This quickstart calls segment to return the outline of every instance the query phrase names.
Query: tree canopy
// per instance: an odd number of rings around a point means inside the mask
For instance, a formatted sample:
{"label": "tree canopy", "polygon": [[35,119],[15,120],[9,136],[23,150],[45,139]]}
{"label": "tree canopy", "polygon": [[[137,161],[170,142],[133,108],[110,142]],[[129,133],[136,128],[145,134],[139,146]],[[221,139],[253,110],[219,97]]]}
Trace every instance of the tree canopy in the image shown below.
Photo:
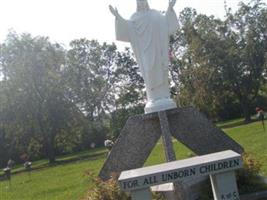
{"label": "tree canopy", "polygon": [[180,16],[181,29],[177,32],[172,45],[176,52],[178,60],[178,65],[173,65],[172,70],[177,71],[179,75],[177,80],[181,82],[180,92],[182,93],[181,98],[182,103],[191,103],[201,108],[206,112],[214,116],[219,105],[229,104],[231,100],[233,105],[239,105],[247,122],[250,121],[251,110],[255,101],[258,96],[261,86],[266,83],[266,62],[267,40],[267,26],[266,28],[267,12],[266,5],[259,1],[253,1],[249,4],[241,3],[239,9],[234,13],[228,8],[225,20],[216,19],[212,16],[208,16],[199,14],[193,9],[187,9],[182,12]]}
{"label": "tree canopy", "polygon": [[[5,41],[0,44],[0,166],[4,166],[9,157],[18,161],[21,154],[26,153],[33,159],[44,157],[48,158],[51,163],[55,162],[55,156],[66,153],[90,148],[94,146],[101,146],[107,137],[117,137],[129,116],[143,112],[145,101],[145,86],[132,52],[129,48],[119,52],[115,44],[100,43],[96,40],[76,39],[71,42],[68,49],[57,43],[53,43],[46,37],[10,32]],[[267,109],[267,56],[267,6],[260,0],[254,0],[247,4],[240,3],[239,9],[234,12],[226,6],[226,15],[224,19],[218,19],[213,16],[204,15],[191,8],[186,8],[180,13],[179,20],[180,27],[170,41],[170,79],[172,95],[176,100],[179,106],[195,106],[214,121],[234,118],[243,116],[248,123],[257,105]]]}

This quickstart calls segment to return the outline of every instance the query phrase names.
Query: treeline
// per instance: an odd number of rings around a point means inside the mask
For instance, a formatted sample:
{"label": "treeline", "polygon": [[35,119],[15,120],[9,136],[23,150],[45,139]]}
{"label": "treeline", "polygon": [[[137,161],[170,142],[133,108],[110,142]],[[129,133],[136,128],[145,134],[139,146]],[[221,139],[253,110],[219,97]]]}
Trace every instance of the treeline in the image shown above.
{"label": "treeline", "polygon": [[[115,44],[101,44],[95,40],[79,39],[71,42],[68,49],[59,44],[50,42],[48,38],[39,36],[35,38],[29,34],[18,34],[11,31],[6,39],[0,46],[0,160],[0,166],[4,166],[9,158],[19,161],[19,157],[24,153],[29,154],[32,160],[47,157],[51,163],[55,162],[55,156],[86,149],[96,146],[103,146],[103,140],[109,137],[117,137],[129,115],[143,113],[145,99],[144,84],[132,53],[129,49],[118,51]],[[223,20],[197,13],[194,9],[187,8],[180,13],[179,19],[180,27],[170,41],[170,78],[172,95],[179,106],[195,106],[214,121],[234,118],[243,116],[248,123],[257,105],[267,109],[267,88],[266,84],[267,74],[267,6],[258,0],[254,0],[249,4],[241,3],[238,11],[233,13],[230,9],[226,9],[226,18]]]}

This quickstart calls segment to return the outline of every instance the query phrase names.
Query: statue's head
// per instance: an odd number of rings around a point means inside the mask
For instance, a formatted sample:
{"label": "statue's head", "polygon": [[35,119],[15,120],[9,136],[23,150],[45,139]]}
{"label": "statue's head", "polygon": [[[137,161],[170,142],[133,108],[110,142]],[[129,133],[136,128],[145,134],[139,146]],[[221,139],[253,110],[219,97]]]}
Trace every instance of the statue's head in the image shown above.
{"label": "statue's head", "polygon": [[149,5],[147,1],[148,0],[137,0],[137,11],[144,11],[149,9]]}

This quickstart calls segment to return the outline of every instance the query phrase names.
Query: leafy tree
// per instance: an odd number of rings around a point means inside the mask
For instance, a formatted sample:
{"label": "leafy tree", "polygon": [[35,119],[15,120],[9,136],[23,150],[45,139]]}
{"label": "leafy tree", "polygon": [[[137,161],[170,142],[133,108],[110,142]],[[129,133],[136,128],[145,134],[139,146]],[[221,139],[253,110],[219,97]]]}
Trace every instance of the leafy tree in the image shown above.
{"label": "leafy tree", "polygon": [[88,148],[92,142],[98,146],[102,146],[106,137],[109,133],[109,114],[114,108],[118,80],[116,74],[116,67],[115,63],[117,56],[117,50],[115,44],[108,45],[107,43],[101,44],[95,40],[79,39],[71,42],[70,45],[71,49],[67,52],[67,64],[64,70],[64,75],[68,88],[68,95],[79,108],[86,117],[87,122],[86,129],[83,131],[81,136],[83,148]]}
{"label": "leafy tree", "polygon": [[116,60],[116,64],[117,68],[116,70],[117,84],[116,91],[117,91],[116,95],[117,97],[115,101],[115,109],[111,112],[110,127],[110,133],[113,137],[117,137],[124,126],[127,120],[130,116],[143,113],[144,107],[144,100],[145,96],[144,91],[144,81],[140,74],[140,72],[132,53],[129,48],[126,48],[124,52],[118,52]]}
{"label": "leafy tree", "polygon": [[254,0],[248,5],[241,3],[239,10],[235,13],[228,12],[227,15],[226,23],[222,32],[223,35],[229,34],[224,39],[225,48],[228,50],[228,55],[225,56],[225,66],[220,68],[222,71],[223,78],[228,81],[227,85],[236,95],[241,105],[245,118],[246,122],[250,121],[250,107],[255,99],[257,98],[260,88],[265,83],[264,75],[267,69],[266,66],[267,38],[267,26],[266,22],[267,18],[267,7],[259,0]]}
{"label": "leafy tree", "polygon": [[115,44],[109,45],[105,43],[102,45],[94,40],[81,39],[79,40],[75,40],[70,43],[71,48],[68,52],[67,57],[67,66],[65,70],[65,77],[68,83],[69,91],[69,95],[79,107],[82,112],[86,115],[88,119],[92,121],[99,118],[111,109],[111,105],[113,105],[114,99],[114,84],[116,81],[115,72],[116,68],[115,64],[115,60],[117,53]]}
{"label": "leafy tree", "polygon": [[[69,85],[70,96],[83,112],[85,113],[90,124],[83,136],[86,147],[90,142],[97,138],[97,135],[102,135],[104,140],[106,136],[103,132],[109,135],[113,135],[117,136],[124,124],[122,125],[127,119],[129,115],[127,109],[137,106],[138,108],[143,101],[143,92],[144,84],[143,80],[138,72],[138,68],[130,50],[128,48],[123,52],[118,52],[115,45],[101,44],[94,40],[79,39],[71,42],[71,48],[68,53],[68,62],[67,67],[65,70],[65,76],[68,81]],[[108,127],[110,131],[106,131]],[[102,130],[100,134],[99,130]]]}
{"label": "leafy tree", "polygon": [[[175,36],[171,38],[171,47],[174,57],[170,60],[172,61],[170,66],[171,76],[175,87],[172,89],[176,90],[177,98],[178,103],[182,106],[187,106],[192,105],[198,107],[202,112],[206,113],[209,117],[216,118],[217,116],[216,108],[218,107],[221,95],[217,95],[217,92],[221,90],[220,79],[215,70],[207,63],[206,58],[200,55],[202,47],[202,43],[200,42],[198,31],[203,34],[213,33],[212,32],[216,23],[212,22],[215,21],[212,17],[208,17],[204,15],[198,15],[194,9],[186,8],[180,15],[180,28]],[[203,41],[212,35],[206,35]],[[201,21],[201,25],[196,23]]]}
{"label": "leafy tree", "polygon": [[144,85],[144,81],[142,77],[141,76],[140,71],[134,58],[133,59],[133,54],[130,50],[129,48],[126,48],[124,52],[119,52],[116,61],[117,70],[116,68],[117,86],[118,99],[117,97],[116,99],[116,108],[128,108],[138,106],[142,106],[144,103],[145,96],[144,91],[145,86]]}
{"label": "leafy tree", "polygon": [[70,141],[74,141],[79,138],[71,131],[80,126],[83,116],[65,93],[66,90],[64,81],[62,79],[62,72],[65,62],[65,50],[58,44],[53,44],[49,42],[48,38],[42,37],[33,37],[28,34],[18,35],[14,33],[10,33],[5,42],[1,47],[0,62],[4,79],[1,83],[5,85],[6,106],[5,109],[1,109],[2,122],[5,122],[4,128],[8,133],[8,137],[13,139],[12,143],[16,146],[19,146],[21,152],[27,152],[28,148],[33,141],[38,142],[51,163],[55,161],[56,145],[57,140],[61,135],[65,135],[61,140],[66,140],[71,135]]}
{"label": "leafy tree", "polygon": [[[176,39],[183,38],[180,44],[183,44],[184,50],[178,53],[183,66],[181,70],[181,81],[184,89],[194,96],[198,100],[203,99],[207,102],[212,101],[209,105],[219,106],[225,97],[234,95],[238,101],[242,110],[246,122],[250,122],[250,110],[255,100],[258,96],[259,90],[266,80],[266,62],[267,40],[266,30],[267,10],[266,5],[259,0],[255,0],[248,4],[241,3],[237,12],[233,13],[228,9],[225,21],[217,20],[213,16],[197,15],[193,10],[186,10],[182,13],[181,24],[183,24],[182,28]],[[204,94],[204,98],[199,97],[199,93]]]}

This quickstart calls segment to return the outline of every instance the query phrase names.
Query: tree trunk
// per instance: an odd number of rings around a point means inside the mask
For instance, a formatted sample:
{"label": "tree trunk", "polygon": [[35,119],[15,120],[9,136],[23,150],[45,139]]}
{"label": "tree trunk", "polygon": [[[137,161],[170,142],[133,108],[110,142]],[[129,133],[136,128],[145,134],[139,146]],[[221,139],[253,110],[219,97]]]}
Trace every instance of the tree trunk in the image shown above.
{"label": "tree trunk", "polygon": [[242,107],[243,113],[245,119],[244,120],[245,123],[250,123],[251,121],[251,114],[250,113],[249,104],[245,103],[242,103]]}
{"label": "tree trunk", "polygon": [[47,158],[48,158],[50,164],[55,163],[56,159],[55,158],[54,138],[51,134],[47,134],[48,130],[44,127],[43,118],[43,113],[45,113],[41,111],[41,107],[42,107],[41,105],[38,114],[38,118],[39,126],[41,130],[42,136],[44,137],[43,140],[43,149],[45,153]]}
{"label": "tree trunk", "polygon": [[55,155],[54,149],[52,150],[51,150],[48,156],[49,162],[51,164],[55,163],[56,160]]}
{"label": "tree trunk", "polygon": [[50,164],[51,164],[55,163],[56,159],[55,155],[55,151],[53,143],[50,138],[46,138],[45,145],[45,149],[46,155],[48,159]]}

